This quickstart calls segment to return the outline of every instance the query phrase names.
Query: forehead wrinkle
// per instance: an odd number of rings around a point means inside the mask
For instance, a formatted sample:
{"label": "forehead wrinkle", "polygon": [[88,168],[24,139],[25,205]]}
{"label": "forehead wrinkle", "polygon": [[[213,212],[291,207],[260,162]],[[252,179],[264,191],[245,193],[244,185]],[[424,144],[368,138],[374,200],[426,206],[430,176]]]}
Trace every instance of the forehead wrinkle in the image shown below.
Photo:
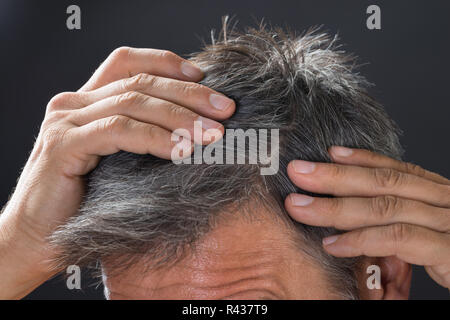
{"label": "forehead wrinkle", "polygon": [[[253,252],[249,254],[242,254],[231,262],[226,256],[227,264],[222,261],[223,256],[215,254],[215,258],[209,257],[206,258],[197,254],[169,269],[157,274],[157,282],[153,282],[152,289],[155,292],[162,291],[178,287],[182,287],[198,294],[202,291],[232,291],[233,288],[240,290],[246,288],[243,283],[250,285],[257,282],[268,290],[271,289],[278,289],[281,293],[286,291],[279,279],[280,273],[279,266],[285,264],[283,259],[279,260],[274,256]],[[235,265],[236,261],[240,264]],[[178,275],[184,275],[179,278]],[[233,265],[229,265],[230,261]]]}
{"label": "forehead wrinkle", "polygon": [[[124,279],[119,279],[122,285],[136,289],[141,289],[148,294],[153,294],[178,287],[194,291],[200,294],[200,291],[227,291],[227,295],[233,288],[246,289],[241,283],[260,283],[262,287],[277,289],[281,292],[285,292],[282,282],[278,279],[280,275],[280,266],[285,266],[285,260],[274,254],[268,250],[266,255],[259,250],[253,250],[250,252],[241,252],[237,254],[224,255],[220,253],[210,251],[204,255],[197,251],[188,258],[167,269],[158,270],[154,272],[154,276],[149,275],[153,280],[147,286],[145,274],[138,275],[138,273],[131,272],[132,276]],[[137,282],[137,278],[142,276],[141,281]]]}
{"label": "forehead wrinkle", "polygon": [[[150,297],[155,296],[170,296],[170,291],[183,292],[187,293],[189,297],[193,298],[230,297],[248,291],[263,293],[267,296],[278,297],[286,296],[287,290],[284,286],[274,265],[268,261],[241,267],[232,267],[214,270],[197,269],[190,266],[178,266],[170,270],[166,270],[160,274],[158,273],[138,283],[135,282],[136,278],[121,279],[115,284],[119,286],[124,286],[134,291],[134,294]],[[127,290],[123,291],[117,291],[115,286],[109,288],[111,293],[116,295],[127,296]]]}
{"label": "forehead wrinkle", "polygon": [[171,272],[165,273],[162,277],[158,277],[158,284],[153,289],[153,293],[157,293],[164,294],[165,291],[177,288],[177,290],[184,290],[188,293],[190,297],[201,298],[231,296],[248,290],[269,292],[273,296],[284,296],[287,292],[280,277],[279,270],[271,263],[267,261],[246,266],[230,267],[215,269],[207,269],[188,266],[180,266],[173,270],[178,275],[186,275],[179,278],[175,275],[175,279],[171,277]]}
{"label": "forehead wrinkle", "polygon": [[245,290],[250,287],[257,288],[265,288],[272,291],[284,293],[286,291],[280,278],[282,272],[277,264],[271,259],[263,259],[262,261],[254,260],[249,260],[250,263],[244,265],[219,267],[215,268],[192,266],[187,266],[182,269],[190,270],[189,275],[189,280],[194,291],[203,291],[201,290],[224,292]]}
{"label": "forehead wrinkle", "polygon": [[[297,246],[292,244],[292,238],[287,228],[276,221],[261,216],[257,219],[233,219],[222,221],[192,247],[187,249],[187,254],[172,266],[158,270],[149,270],[148,274],[136,272],[126,272],[130,274],[125,276],[121,284],[126,288],[125,293],[133,291],[137,294],[144,296],[157,298],[184,295],[191,298],[223,298],[237,296],[251,292],[258,293],[258,296],[287,297],[289,293],[287,279],[291,278],[293,260],[304,260]],[[111,288],[113,292],[117,292],[116,288]]]}
{"label": "forehead wrinkle", "polygon": [[237,280],[216,285],[208,285],[198,286],[194,285],[188,289],[190,295],[196,298],[204,298],[213,297],[216,299],[224,299],[228,297],[239,295],[245,292],[252,291],[261,293],[263,292],[270,293],[271,296],[278,297],[282,297],[286,296],[287,291],[285,287],[283,286],[281,281],[278,281],[277,277],[272,275],[262,275],[260,276],[252,276],[241,278]]}

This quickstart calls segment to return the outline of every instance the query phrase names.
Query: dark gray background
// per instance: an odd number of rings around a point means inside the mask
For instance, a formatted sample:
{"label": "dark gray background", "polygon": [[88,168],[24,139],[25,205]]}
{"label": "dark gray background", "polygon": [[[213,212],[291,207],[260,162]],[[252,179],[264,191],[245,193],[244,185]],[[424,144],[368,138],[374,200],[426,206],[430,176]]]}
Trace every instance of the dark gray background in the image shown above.
{"label": "dark gray background", "polygon": [[[386,107],[388,112],[404,131],[402,142],[406,150],[405,159],[450,177],[449,125],[450,112],[448,100],[450,1],[357,1],[316,0],[276,1],[74,1],[46,1],[0,0],[0,63],[1,67],[0,90],[0,134],[1,166],[0,205],[5,203],[27,158],[39,129],[47,102],[54,95],[63,91],[76,91],[114,48],[125,45],[168,49],[182,55],[200,49],[201,39],[209,40],[209,30],[220,27],[221,16],[226,14],[235,15],[241,26],[252,25],[263,17],[274,25],[287,26],[299,32],[313,25],[322,25],[332,33],[339,32],[346,49],[357,54],[364,65],[360,71],[377,86],[371,91]],[[44,284],[27,298],[53,299],[102,298],[102,288],[95,289],[87,275],[82,278],[83,291],[66,289],[64,280],[57,278]],[[411,295],[413,299],[449,298],[449,292],[433,282],[421,268],[415,268]],[[82,13],[82,30],[70,32],[66,27],[66,7],[71,4],[80,5]],[[371,4],[378,4],[382,11],[382,30],[371,31],[366,28],[366,7]]]}

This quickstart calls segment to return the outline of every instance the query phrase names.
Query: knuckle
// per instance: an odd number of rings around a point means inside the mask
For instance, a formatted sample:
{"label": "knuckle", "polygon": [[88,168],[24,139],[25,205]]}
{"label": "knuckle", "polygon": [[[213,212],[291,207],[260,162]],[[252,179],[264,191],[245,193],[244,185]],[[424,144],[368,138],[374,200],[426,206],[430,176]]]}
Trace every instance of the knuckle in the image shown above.
{"label": "knuckle", "polygon": [[401,205],[401,201],[397,197],[393,196],[380,196],[372,199],[371,206],[371,210],[373,214],[377,216],[382,222],[388,220],[398,212]]}
{"label": "knuckle", "polygon": [[379,154],[378,154],[375,152],[368,150],[363,150],[362,152],[367,159],[372,162],[377,162],[379,158]]}
{"label": "knuckle", "polygon": [[157,138],[157,127],[155,125],[149,124],[145,126],[145,131],[146,139],[149,139],[147,140],[152,141]]}
{"label": "knuckle", "polygon": [[114,104],[117,105],[131,105],[138,104],[142,103],[145,99],[146,96],[136,91],[129,91],[127,92],[116,96]]}
{"label": "knuckle", "polygon": [[397,187],[401,185],[403,177],[402,173],[393,169],[380,168],[376,168],[372,171],[373,173],[376,186],[377,187],[385,189],[389,189]]}
{"label": "knuckle", "polygon": [[405,170],[407,173],[414,174],[420,176],[424,176],[426,171],[421,167],[418,165],[411,163],[405,163],[404,166],[405,166]]}
{"label": "knuckle", "polygon": [[345,175],[345,169],[343,166],[337,165],[331,164],[333,165],[329,165],[329,174],[331,178],[335,179],[340,178]]}
{"label": "knuckle", "polygon": [[46,114],[46,115],[42,124],[42,127],[45,129],[51,126],[56,122],[62,119],[66,118],[66,117],[68,114],[68,112],[63,110],[55,110]]}
{"label": "knuckle", "polygon": [[394,244],[398,244],[402,243],[407,242],[413,231],[411,226],[407,224],[401,223],[397,223],[399,224],[394,224],[388,227],[388,238],[392,240]]}
{"label": "knuckle", "polygon": [[164,107],[168,110],[169,115],[171,119],[188,119],[193,121],[197,118],[195,114],[191,111],[186,108],[173,104],[168,103],[170,104]]}
{"label": "knuckle", "polygon": [[331,225],[338,229],[345,229],[349,226],[348,219],[343,218],[344,211],[343,208],[344,206],[341,198],[330,198],[325,200],[326,205],[321,208],[321,214],[326,216],[329,221]]}
{"label": "knuckle", "polygon": [[141,73],[125,80],[124,83],[124,89],[129,90],[139,90],[144,88],[153,86],[155,81],[156,77],[148,74],[142,73]]}
{"label": "knuckle", "polygon": [[339,198],[331,198],[327,199],[327,207],[329,207],[325,210],[327,210],[333,214],[333,216],[336,215],[340,214],[342,212],[343,206],[342,200]]}
{"label": "knuckle", "polygon": [[178,57],[177,56],[177,55],[171,51],[169,50],[161,50],[160,53],[161,58],[171,60]]}
{"label": "knuckle", "polygon": [[54,96],[49,102],[47,106],[47,112],[51,112],[65,107],[74,101],[76,94],[77,93],[71,92],[63,92]]}
{"label": "knuckle", "polygon": [[119,134],[129,126],[130,122],[131,119],[127,117],[120,115],[117,115],[107,118],[99,129],[108,132],[109,135],[113,136]]}
{"label": "knuckle", "polygon": [[129,55],[131,48],[126,46],[122,46],[122,47],[117,48],[110,54],[109,59],[113,61],[123,61],[127,59]]}
{"label": "knuckle", "polygon": [[196,97],[194,96],[199,96],[203,89],[204,91],[205,87],[199,84],[195,83],[184,83],[181,88],[181,93],[182,93],[184,97],[189,98]]}
{"label": "knuckle", "polygon": [[361,244],[361,247],[364,247],[364,245],[367,241],[367,234],[365,231],[365,229],[358,229],[352,232],[351,231],[351,235],[353,243],[356,243]]}

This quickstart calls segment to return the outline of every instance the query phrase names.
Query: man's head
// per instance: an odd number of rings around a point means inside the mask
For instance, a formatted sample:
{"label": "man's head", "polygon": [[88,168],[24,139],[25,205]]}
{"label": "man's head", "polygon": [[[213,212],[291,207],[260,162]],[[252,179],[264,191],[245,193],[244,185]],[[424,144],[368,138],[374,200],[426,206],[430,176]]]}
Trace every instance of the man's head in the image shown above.
{"label": "man's head", "polygon": [[147,155],[139,155],[123,152],[104,158],[96,169],[90,174],[87,193],[79,214],[53,235],[53,242],[62,248],[64,263],[87,264],[101,261],[107,293],[114,298],[357,298],[366,294],[360,285],[367,259],[337,259],[324,252],[320,243],[323,237],[337,232],[333,229],[305,226],[290,219],[283,206],[284,198],[291,192],[307,193],[291,184],[286,172],[287,163],[295,159],[329,162],[328,147],[338,145],[368,149],[398,159],[401,152],[396,127],[377,102],[367,94],[365,80],[354,71],[353,59],[336,48],[335,41],[324,34],[309,32],[299,37],[278,30],[250,29],[243,33],[234,33],[224,27],[220,39],[192,57],[192,61],[202,68],[206,76],[201,83],[234,99],[236,106],[236,113],[222,124],[229,129],[279,129],[279,171],[273,175],[260,175],[261,164],[177,164]]}

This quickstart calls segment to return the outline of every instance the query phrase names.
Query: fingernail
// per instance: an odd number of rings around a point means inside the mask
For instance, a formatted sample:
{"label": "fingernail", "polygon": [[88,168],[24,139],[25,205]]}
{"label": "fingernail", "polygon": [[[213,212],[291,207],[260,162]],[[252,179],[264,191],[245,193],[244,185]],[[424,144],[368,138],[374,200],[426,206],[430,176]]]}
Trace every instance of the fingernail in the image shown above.
{"label": "fingernail", "polygon": [[203,117],[199,116],[196,121],[200,121],[201,125],[201,128],[204,130],[212,129],[213,128],[220,128],[221,126],[221,124],[220,123],[210,119]]}
{"label": "fingernail", "polygon": [[190,62],[186,61],[183,61],[181,64],[181,72],[185,75],[190,78],[199,78],[203,76],[203,74],[201,70],[196,66]]}
{"label": "fingernail", "polygon": [[314,199],[315,198],[306,195],[300,194],[292,194],[291,197],[292,204],[295,206],[306,206],[312,203]]}
{"label": "fingernail", "polygon": [[313,172],[315,168],[315,164],[311,162],[300,160],[294,160],[293,163],[294,171],[297,173],[307,174]]}
{"label": "fingernail", "polygon": [[328,237],[324,238],[323,238],[322,242],[324,246],[330,245],[331,244],[335,242],[336,242],[339,237],[339,235],[335,235],[331,236]]}
{"label": "fingernail", "polygon": [[338,146],[333,146],[330,151],[331,151],[332,154],[339,157],[347,157],[353,154],[353,150],[349,148]]}
{"label": "fingernail", "polygon": [[222,95],[216,94],[211,94],[209,98],[210,102],[215,109],[222,111],[226,110],[226,109],[232,105],[233,102],[234,101]]}

